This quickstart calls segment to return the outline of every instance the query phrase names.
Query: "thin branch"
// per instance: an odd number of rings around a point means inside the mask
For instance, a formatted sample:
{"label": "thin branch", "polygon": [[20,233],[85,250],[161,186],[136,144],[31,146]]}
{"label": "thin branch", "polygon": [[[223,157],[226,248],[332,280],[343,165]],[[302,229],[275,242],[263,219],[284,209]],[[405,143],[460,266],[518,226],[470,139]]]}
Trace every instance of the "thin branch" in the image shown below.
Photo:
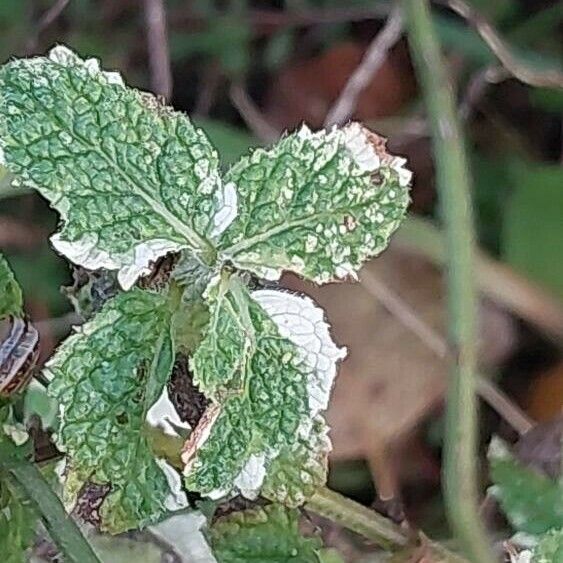
{"label": "thin branch", "polygon": [[47,29],[57,20],[68,5],[71,0],[57,0],[50,8],[46,10],[39,20],[32,36],[28,41],[26,47],[26,52],[33,52],[37,47],[40,35]]}
{"label": "thin branch", "polygon": [[538,87],[553,88],[563,88],[563,72],[556,69],[549,69],[533,68],[514,54],[508,44],[495,29],[486,18],[462,0],[440,0],[441,3],[446,5],[453,11],[465,19],[479,34],[502,64],[514,77],[527,84]]}
{"label": "thin branch", "polygon": [[[370,271],[364,268],[361,274],[360,281],[363,287],[384,306],[386,310],[394,316],[408,329],[412,332],[439,358],[444,359],[449,355],[449,348],[446,339],[436,330],[422,319],[417,313],[415,309],[391,288]],[[481,398],[521,435],[525,434],[534,426],[534,422],[501,390],[486,375],[477,375],[477,391]]]}
{"label": "thin branch", "polygon": [[[492,258],[482,251],[476,251],[476,273],[479,289],[487,297],[536,327],[556,345],[563,348],[563,308],[560,301],[506,265]],[[445,238],[439,229],[427,220],[411,216],[403,223],[394,240],[394,244],[423,256],[438,266],[445,267],[447,263],[447,252]]]}
{"label": "thin branch", "polygon": [[388,18],[385,25],[369,46],[361,62],[350,77],[335,103],[329,111],[325,120],[325,127],[335,124],[341,125],[350,118],[356,107],[359,97],[371,81],[384,62],[390,49],[395,45],[402,35],[403,29],[402,13],[399,3],[393,9]]}
{"label": "thin branch", "polygon": [[163,0],[144,0],[145,21],[147,30],[147,45],[151,82],[151,88],[154,93],[163,96],[165,100],[170,100],[172,93],[173,84],[170,57],[168,45],[168,37],[166,21],[166,14]]}
{"label": "thin branch", "polygon": [[495,561],[483,524],[479,517],[479,508],[477,478],[477,409],[476,392],[477,352],[476,331],[477,294],[475,290],[473,264],[475,248],[469,174],[462,136],[457,118],[453,93],[431,18],[429,0],[403,0],[411,52],[426,104],[432,136],[436,167],[437,185],[446,232],[448,255],[449,338],[454,359],[451,366],[448,392],[444,466],[444,494],[449,521],[471,559],[479,563],[491,563]]}
{"label": "thin branch", "polygon": [[42,519],[49,534],[63,555],[66,562],[73,563],[100,563],[98,558],[76,524],[66,512],[61,502],[52,490],[35,464],[21,456],[16,447],[8,439],[2,443],[0,455],[0,469],[8,474],[9,479],[12,484],[30,503],[38,515]]}
{"label": "thin branch", "polygon": [[272,125],[268,122],[249,96],[242,84],[238,83],[232,83],[229,93],[231,101],[233,105],[238,111],[250,130],[261,140],[266,143],[270,143],[277,140],[281,133]]}

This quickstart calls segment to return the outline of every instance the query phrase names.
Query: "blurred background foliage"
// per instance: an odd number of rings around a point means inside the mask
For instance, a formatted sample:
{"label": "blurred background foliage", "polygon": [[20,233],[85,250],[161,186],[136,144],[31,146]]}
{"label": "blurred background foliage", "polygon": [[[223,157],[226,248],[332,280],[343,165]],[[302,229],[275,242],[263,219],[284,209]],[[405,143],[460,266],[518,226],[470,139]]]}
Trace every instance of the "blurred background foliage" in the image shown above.
{"label": "blurred background foliage", "polygon": [[[172,105],[190,114],[217,146],[226,166],[243,153],[304,122],[318,129],[387,16],[392,4],[381,0],[167,0],[168,43],[173,79]],[[445,368],[365,291],[340,286],[317,291],[290,277],[286,286],[310,292],[326,306],[337,337],[353,351],[344,366],[329,415],[336,433],[330,485],[368,504],[386,487],[403,499],[408,515],[428,532],[446,533],[439,489],[441,429]],[[506,75],[493,84],[485,79],[487,69],[499,67],[495,56],[472,26],[437,2],[434,20],[447,57],[465,128],[473,178],[479,243],[485,251],[550,295],[563,300],[563,90],[529,87]],[[99,57],[105,68],[120,70],[132,86],[151,89],[144,3],[139,0],[0,0],[0,59],[43,53],[55,43],[66,43],[82,55]],[[24,288],[28,312],[35,321],[43,321],[43,359],[71,328],[64,320],[72,309],[59,288],[72,282],[70,267],[49,248],[47,236],[55,230],[57,218],[40,197],[11,188],[9,175],[0,169],[0,244]],[[558,348],[540,330],[486,299],[483,303],[483,364],[509,396],[534,419],[545,422],[560,414],[563,406],[563,369]],[[404,38],[396,44],[357,102],[353,117],[388,137],[390,150],[408,157],[415,176],[411,213],[438,220],[432,158],[422,105]],[[470,4],[508,41],[518,61],[535,69],[563,69],[563,2],[556,0],[470,0]],[[431,325],[443,329],[443,300],[441,275],[432,264],[393,248],[372,267]],[[491,410],[484,407],[481,423],[485,443],[493,432],[513,440],[516,434]]]}

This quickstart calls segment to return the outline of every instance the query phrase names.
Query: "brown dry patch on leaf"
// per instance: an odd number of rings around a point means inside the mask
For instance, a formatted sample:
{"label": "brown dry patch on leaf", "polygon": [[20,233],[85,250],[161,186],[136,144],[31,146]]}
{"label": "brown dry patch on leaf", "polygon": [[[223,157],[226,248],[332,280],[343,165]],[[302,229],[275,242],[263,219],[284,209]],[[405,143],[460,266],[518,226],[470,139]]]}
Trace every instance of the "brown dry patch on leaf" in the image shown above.
{"label": "brown dry patch on leaf", "polygon": [[[344,42],[329,49],[320,55],[306,60],[291,64],[282,70],[272,85],[268,97],[266,113],[269,120],[281,129],[293,129],[303,121],[314,127],[321,127],[328,111],[339,95],[349,78],[361,61],[366,47],[356,43]],[[390,53],[365,90],[360,95],[353,119],[364,121],[395,115],[415,94],[414,80],[405,48],[400,46]]]}

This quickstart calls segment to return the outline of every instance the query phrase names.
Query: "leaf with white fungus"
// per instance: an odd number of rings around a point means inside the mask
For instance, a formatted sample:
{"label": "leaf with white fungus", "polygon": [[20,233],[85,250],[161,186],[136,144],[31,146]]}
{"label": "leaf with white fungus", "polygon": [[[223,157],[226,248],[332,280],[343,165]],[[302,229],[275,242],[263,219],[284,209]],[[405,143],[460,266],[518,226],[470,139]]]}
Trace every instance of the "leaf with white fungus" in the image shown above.
{"label": "leaf with white fungus", "polygon": [[[213,498],[236,492],[252,499],[257,496],[273,464],[280,458],[277,471],[283,471],[284,460],[290,451],[298,450],[306,454],[295,459],[304,466],[296,465],[294,471],[306,475],[309,469],[304,462],[307,457],[317,460],[326,456],[328,449],[325,438],[319,441],[317,429],[325,423],[318,415],[327,405],[336,370],[336,362],[345,355],[345,351],[336,347],[331,338],[322,312],[310,299],[278,291],[262,290],[249,293],[236,277],[217,287],[210,308],[210,321],[207,334],[194,355],[192,363],[194,382],[212,403],[188,441],[183,454],[187,487]],[[292,495],[310,496],[316,487],[322,484],[323,471],[315,471],[317,476],[303,479],[302,491],[292,491]]]}
{"label": "leaf with white fungus", "polygon": [[72,505],[81,488],[89,483],[110,488],[100,508],[102,528],[115,533],[144,526],[157,520],[165,513],[186,506],[186,497],[180,490],[180,477],[165,461],[155,459],[150,449],[144,429],[149,411],[162,395],[174,360],[171,327],[173,305],[166,295],[133,289],[114,298],[98,314],[64,342],[46,366],[46,373],[52,380],[48,391],[60,404],[60,424],[56,440],[58,446],[67,454],[67,467],[65,475],[65,503]]}
{"label": "leaf with white fungus", "polygon": [[102,268],[118,270],[120,283],[126,289],[132,286],[138,277],[146,273],[150,262],[169,252],[187,248],[204,255],[214,253],[210,240],[219,235],[236,214],[236,193],[230,188],[222,190],[217,154],[202,131],[194,127],[186,116],[160,104],[152,95],[126,87],[118,74],[101,71],[95,59],[82,60],[66,47],[57,46],[47,56],[10,61],[0,69],[0,160],[15,176],[19,184],[39,190],[61,214],[64,228],[51,239],[56,249],[72,261],[91,270]]}
{"label": "leaf with white fungus", "polygon": [[290,270],[318,283],[355,275],[363,263],[385,249],[391,235],[403,219],[409,200],[408,190],[411,174],[404,166],[406,160],[387,154],[382,139],[355,122],[343,128],[313,133],[304,126],[299,131],[284,138],[269,150],[257,149],[234,165],[225,177],[226,186],[235,185],[238,196],[238,215],[223,234],[219,243],[222,256],[238,267],[250,270],[262,277],[275,280],[279,278],[283,270]]}
{"label": "leaf with white fungus", "polygon": [[533,563],[559,563],[563,561],[563,528],[556,530],[551,530],[541,537],[537,545],[534,549],[532,559]]}

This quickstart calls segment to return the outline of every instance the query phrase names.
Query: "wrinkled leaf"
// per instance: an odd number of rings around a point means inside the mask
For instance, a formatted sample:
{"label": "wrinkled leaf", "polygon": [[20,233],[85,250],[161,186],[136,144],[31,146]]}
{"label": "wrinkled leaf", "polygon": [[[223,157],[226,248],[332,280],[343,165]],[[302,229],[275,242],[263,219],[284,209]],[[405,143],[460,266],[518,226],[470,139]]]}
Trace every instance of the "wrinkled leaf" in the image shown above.
{"label": "wrinkled leaf", "polygon": [[62,231],[51,237],[56,249],[74,262],[90,269],[104,268],[118,270],[121,285],[128,289],[142,273],[146,273],[149,262],[171,251],[188,248],[200,253],[211,252],[207,237],[217,236],[230,220],[229,194],[223,193],[218,172],[218,157],[203,132],[193,127],[187,117],[162,105],[152,96],[126,87],[118,73],[102,72],[94,58],[84,61],[66,48],[58,46],[48,56],[10,61],[0,71],[0,159],[16,177],[19,184],[38,189],[60,213],[64,224]]}
{"label": "wrinkled leaf", "polygon": [[101,312],[65,341],[47,365],[47,376],[53,378],[48,391],[60,404],[60,423],[56,443],[68,455],[65,494],[67,503],[72,505],[81,488],[88,482],[112,486],[101,507],[102,527],[114,533],[152,523],[166,512],[185,505],[185,496],[178,491],[179,477],[170,467],[154,458],[143,430],[148,411],[162,393],[172,366],[174,356],[171,337],[171,307],[167,296],[136,290],[119,295],[105,305]]}
{"label": "wrinkled leaf", "polygon": [[12,271],[5,258],[0,253],[0,318],[10,315],[21,315],[23,305],[23,301],[21,289],[14,276]]}
{"label": "wrinkled leaf", "polygon": [[411,173],[403,167],[404,159],[390,156],[384,149],[383,140],[358,124],[354,123],[342,129],[312,133],[305,127],[283,139],[270,150],[257,149],[232,167],[226,176],[226,186],[233,185],[238,195],[238,215],[219,241],[223,256],[237,266],[269,279],[279,279],[282,270],[290,270],[319,283],[354,275],[366,259],[375,256],[385,249],[391,235],[403,218],[409,200],[408,189]]}
{"label": "wrinkled leaf", "polygon": [[290,510],[278,505],[271,505],[260,509],[242,511],[218,520],[209,533],[209,538],[212,549],[218,563],[246,563],[250,561],[258,563],[286,563],[292,561],[303,563],[318,563],[323,552],[322,543],[319,538],[306,538],[299,532],[299,512],[295,510]]}
{"label": "wrinkled leaf", "polygon": [[[322,312],[310,299],[276,291],[260,290],[249,294],[236,277],[216,289],[217,294],[211,304],[210,322],[207,334],[193,357],[192,367],[195,382],[211,403],[186,445],[183,456],[187,487],[214,498],[237,491],[249,498],[256,497],[270,468],[275,471],[268,487],[274,486],[286,467],[289,451],[297,454],[286,494],[279,490],[277,496],[297,498],[310,495],[316,487],[324,482],[324,466],[329,448],[323,418],[316,418],[320,411],[326,409],[336,369],[336,362],[346,353],[333,344]],[[300,487],[295,478],[298,473],[304,479]]]}
{"label": "wrinkled leaf", "polygon": [[507,448],[500,440],[494,439],[491,443],[489,454],[491,477],[494,484],[490,489],[491,493],[497,498],[509,520],[516,530],[533,535],[542,534],[551,529],[563,527],[563,484],[553,480],[533,470],[520,465]]}

